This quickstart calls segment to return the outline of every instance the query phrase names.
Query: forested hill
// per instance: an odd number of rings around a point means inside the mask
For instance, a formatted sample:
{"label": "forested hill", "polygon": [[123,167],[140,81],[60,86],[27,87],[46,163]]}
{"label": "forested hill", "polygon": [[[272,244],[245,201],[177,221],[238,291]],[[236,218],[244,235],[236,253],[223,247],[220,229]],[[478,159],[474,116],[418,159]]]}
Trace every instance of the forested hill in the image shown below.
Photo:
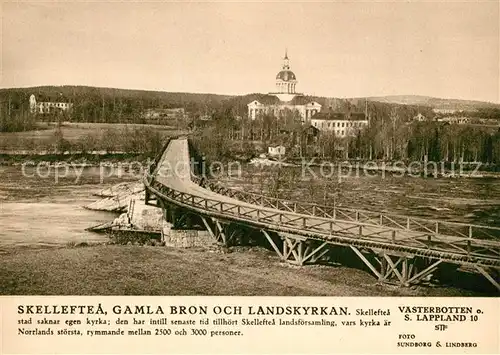
{"label": "forested hill", "polygon": [[222,101],[232,97],[225,95],[171,92],[125,89],[81,86],[38,86],[40,87],[18,88],[0,89],[0,100],[3,102],[10,101],[14,109],[19,105],[27,104],[31,94],[41,97],[55,98],[60,97],[77,105],[102,107],[104,101],[104,106],[114,106],[115,111],[119,105],[123,111],[130,112],[140,109],[151,107],[162,107],[166,108],[183,107],[190,111],[195,111],[208,109],[219,106]]}
{"label": "forested hill", "polygon": [[392,96],[368,97],[367,100],[388,103],[412,105],[426,106],[434,108],[460,110],[470,111],[485,108],[495,108],[500,109],[500,104],[488,102],[471,100],[451,99],[438,98],[429,96],[409,95],[396,95]]}
{"label": "forested hill", "polygon": [[[77,86],[41,86],[37,87],[0,89],[0,101],[1,109],[10,112],[28,110],[30,94],[35,94],[38,101],[61,101],[72,102],[74,106],[72,117],[73,121],[122,122],[139,122],[144,108],[167,108],[184,107],[191,117],[199,115],[212,115],[217,112],[221,114],[227,113],[231,116],[245,116],[247,111],[247,104],[256,99],[262,98],[268,95],[255,93],[246,95],[227,95],[172,92]],[[320,103],[324,111],[332,109],[336,111],[364,111],[366,107],[372,114],[381,110],[389,112],[393,108],[397,108],[405,117],[405,122],[418,112],[430,116],[432,108],[444,108],[466,110],[470,111],[475,110],[493,109],[495,119],[500,111],[500,105],[486,102],[449,99],[442,99],[424,96],[392,96],[344,99],[310,96],[306,96],[307,99]]]}

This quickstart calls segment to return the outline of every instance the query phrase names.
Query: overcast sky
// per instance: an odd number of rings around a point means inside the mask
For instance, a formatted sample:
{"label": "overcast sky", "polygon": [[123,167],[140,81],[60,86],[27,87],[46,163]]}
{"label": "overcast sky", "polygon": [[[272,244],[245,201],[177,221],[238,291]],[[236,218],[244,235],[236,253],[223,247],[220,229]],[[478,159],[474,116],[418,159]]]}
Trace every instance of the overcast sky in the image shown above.
{"label": "overcast sky", "polygon": [[275,74],[280,70],[285,47],[289,54],[291,67],[298,79],[297,91],[318,95],[344,97],[414,94],[451,98],[474,99],[499,102],[499,1],[493,0],[480,2],[363,2],[310,3],[302,2],[246,3],[86,2],[72,3],[56,2],[2,3],[2,72],[0,86],[7,87],[68,84],[175,91],[238,94],[273,91]]}

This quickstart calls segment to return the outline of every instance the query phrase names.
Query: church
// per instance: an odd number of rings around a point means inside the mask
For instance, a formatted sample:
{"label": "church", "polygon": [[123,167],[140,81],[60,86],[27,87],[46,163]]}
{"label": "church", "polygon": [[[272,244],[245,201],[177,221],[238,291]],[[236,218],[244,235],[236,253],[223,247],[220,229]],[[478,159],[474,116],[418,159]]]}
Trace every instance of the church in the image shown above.
{"label": "church", "polygon": [[276,76],[276,84],[275,91],[261,96],[248,104],[248,117],[253,120],[263,115],[268,114],[273,115],[278,118],[283,116],[288,110],[297,112],[300,116],[302,123],[310,120],[312,116],[321,111],[321,104],[301,94],[296,92],[296,86],[298,82],[295,73],[291,71],[287,52],[285,50],[285,55],[283,59],[283,66]]}

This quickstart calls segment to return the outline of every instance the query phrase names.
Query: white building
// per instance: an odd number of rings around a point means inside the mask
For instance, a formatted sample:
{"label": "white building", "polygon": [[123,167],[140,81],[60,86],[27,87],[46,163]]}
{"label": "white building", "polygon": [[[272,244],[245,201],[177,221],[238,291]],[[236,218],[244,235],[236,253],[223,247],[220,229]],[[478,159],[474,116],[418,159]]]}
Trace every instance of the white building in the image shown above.
{"label": "white building", "polygon": [[311,118],[311,125],[317,128],[321,131],[329,131],[340,137],[353,136],[357,134],[357,132],[367,127],[369,123],[364,113],[354,113],[346,114],[335,112],[318,113]]}
{"label": "white building", "polygon": [[413,117],[413,121],[415,121],[422,122],[427,120],[427,118],[423,115],[420,113],[417,114],[417,115]]}
{"label": "white building", "polygon": [[313,115],[321,111],[321,104],[303,95],[296,92],[296,86],[298,82],[295,75],[290,69],[289,61],[286,51],[282,69],[276,76],[276,91],[266,95],[262,95],[248,104],[248,117],[253,120],[264,114],[274,115],[276,118],[284,115],[286,111],[294,111],[298,113],[303,123],[310,119]]}
{"label": "white building", "polygon": [[462,112],[462,110],[455,109],[443,108],[433,108],[433,112],[439,114],[453,114],[457,112]]}
{"label": "white building", "polygon": [[468,117],[458,117],[450,116],[448,117],[438,118],[438,122],[443,122],[453,124],[466,124],[471,123],[471,119]]}
{"label": "white building", "polygon": [[281,156],[280,157],[285,155],[286,149],[285,147],[281,145],[276,145],[278,146],[269,146],[268,149],[268,154],[275,157],[277,156]]}
{"label": "white building", "polygon": [[61,101],[62,95],[58,99],[59,101],[55,100],[41,101],[37,102],[36,98],[34,94],[32,94],[29,99],[30,107],[30,112],[34,114],[49,114],[58,113],[70,110],[73,106],[73,104],[68,102]]}

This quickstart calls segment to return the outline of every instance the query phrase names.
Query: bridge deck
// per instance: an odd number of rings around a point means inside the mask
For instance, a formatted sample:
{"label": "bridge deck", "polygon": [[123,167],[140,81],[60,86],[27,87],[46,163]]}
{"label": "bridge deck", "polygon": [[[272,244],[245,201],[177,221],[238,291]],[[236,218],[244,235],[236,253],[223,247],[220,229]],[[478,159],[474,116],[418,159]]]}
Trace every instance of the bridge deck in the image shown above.
{"label": "bridge deck", "polygon": [[191,171],[188,139],[174,139],[169,144],[152,174],[148,177],[147,182],[152,190],[175,203],[202,214],[212,215],[236,222],[274,230],[280,233],[293,233],[345,245],[367,246],[373,248],[388,249],[418,255],[440,258],[450,261],[458,261],[462,263],[479,264],[496,268],[500,267],[500,241],[496,236],[498,231],[493,228],[494,233],[485,238],[477,238],[470,235],[452,233],[448,234],[426,228],[420,231],[402,227],[389,227],[365,221],[356,221],[345,219],[316,216],[253,204],[206,189],[193,181]]}

